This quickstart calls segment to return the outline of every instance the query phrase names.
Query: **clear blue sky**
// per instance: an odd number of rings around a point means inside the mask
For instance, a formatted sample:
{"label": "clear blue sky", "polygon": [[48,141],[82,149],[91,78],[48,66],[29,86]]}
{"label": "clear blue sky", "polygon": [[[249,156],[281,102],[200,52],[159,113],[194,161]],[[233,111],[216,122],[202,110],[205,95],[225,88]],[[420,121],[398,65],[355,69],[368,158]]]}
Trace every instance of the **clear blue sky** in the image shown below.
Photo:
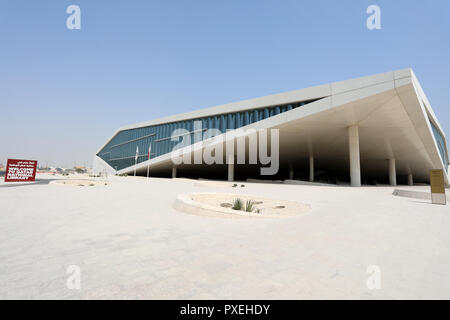
{"label": "clear blue sky", "polygon": [[[331,1],[214,1],[114,1],[60,0],[46,1],[0,0],[0,163],[8,157],[30,158],[60,166],[91,163],[95,152],[120,126],[211,106],[342,80],[409,67],[414,69],[446,133],[450,134],[450,40],[450,1],[357,1],[351,0]],[[370,31],[366,27],[366,8],[372,4],[381,6],[382,29]],[[66,25],[66,9],[71,3],[81,7],[81,30],[67,30]]]}

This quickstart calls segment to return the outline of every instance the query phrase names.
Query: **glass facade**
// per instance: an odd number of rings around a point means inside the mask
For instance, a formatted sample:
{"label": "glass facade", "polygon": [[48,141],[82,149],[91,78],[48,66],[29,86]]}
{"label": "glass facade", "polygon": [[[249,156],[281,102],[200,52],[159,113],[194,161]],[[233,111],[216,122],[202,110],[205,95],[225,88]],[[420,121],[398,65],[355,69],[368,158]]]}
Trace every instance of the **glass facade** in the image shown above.
{"label": "glass facade", "polygon": [[444,137],[442,136],[440,132],[437,128],[433,123],[433,122],[429,120],[436,141],[438,146],[442,161],[443,161],[445,168],[446,171],[448,171],[448,167],[449,163],[448,154],[445,145]]}
{"label": "glass facade", "polygon": [[135,165],[136,148],[139,147],[138,163],[148,160],[148,150],[151,143],[151,158],[157,157],[172,151],[175,145],[180,142],[170,140],[172,132],[177,129],[186,129],[191,136],[191,141],[194,141],[194,121],[202,121],[202,130],[213,129],[219,129],[223,134],[227,130],[236,129],[270,117],[302,106],[317,100],[307,101],[238,112],[222,114],[194,119],[144,127],[120,131],[97,155],[110,165],[114,169],[119,170]]}

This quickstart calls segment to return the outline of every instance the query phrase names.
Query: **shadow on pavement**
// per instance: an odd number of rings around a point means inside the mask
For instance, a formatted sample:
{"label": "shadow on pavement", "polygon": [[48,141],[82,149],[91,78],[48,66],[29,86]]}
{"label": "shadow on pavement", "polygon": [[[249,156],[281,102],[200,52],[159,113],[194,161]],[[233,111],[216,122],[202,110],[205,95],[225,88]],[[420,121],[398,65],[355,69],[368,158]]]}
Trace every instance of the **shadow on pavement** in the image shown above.
{"label": "shadow on pavement", "polygon": [[36,179],[35,182],[24,182],[12,183],[8,183],[0,184],[0,188],[17,187],[25,186],[36,185],[48,184],[52,181],[56,180],[58,179]]}

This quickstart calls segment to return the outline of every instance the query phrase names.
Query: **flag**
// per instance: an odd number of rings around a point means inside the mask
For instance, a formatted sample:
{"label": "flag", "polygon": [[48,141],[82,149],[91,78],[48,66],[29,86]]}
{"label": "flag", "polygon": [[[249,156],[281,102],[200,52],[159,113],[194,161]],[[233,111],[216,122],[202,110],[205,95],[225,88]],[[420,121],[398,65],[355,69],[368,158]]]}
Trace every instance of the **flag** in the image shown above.
{"label": "flag", "polygon": [[148,159],[150,159],[151,149],[151,144],[149,145],[148,154]]}
{"label": "flag", "polygon": [[138,146],[137,146],[135,158],[135,161],[137,161],[139,155],[139,151]]}

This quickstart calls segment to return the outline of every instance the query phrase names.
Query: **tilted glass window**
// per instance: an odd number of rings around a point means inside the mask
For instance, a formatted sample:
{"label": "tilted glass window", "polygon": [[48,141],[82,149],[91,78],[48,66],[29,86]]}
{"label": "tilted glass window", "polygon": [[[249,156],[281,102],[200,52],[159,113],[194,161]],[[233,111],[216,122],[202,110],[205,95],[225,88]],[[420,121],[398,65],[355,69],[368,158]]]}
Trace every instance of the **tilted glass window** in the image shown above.
{"label": "tilted glass window", "polygon": [[441,158],[444,164],[445,170],[448,171],[448,167],[449,163],[448,155],[445,144],[444,138],[441,134],[440,132],[431,120],[429,120],[429,121],[431,125],[434,136],[437,143]]}
{"label": "tilted glass window", "polygon": [[[300,107],[304,105],[318,100],[318,99],[306,101],[276,106],[223,114],[206,117],[156,125],[120,131],[97,155],[110,165],[114,169],[119,170],[135,165],[136,148],[138,147],[139,153],[137,163],[148,160],[148,150],[151,143],[151,158],[157,157],[172,151],[175,146],[180,142],[171,140],[171,134],[176,129],[186,129],[191,136],[191,141],[194,141],[194,122],[197,121],[202,121],[202,131],[209,129],[219,129],[223,134],[228,130],[236,129],[273,116]],[[207,137],[202,135],[203,140],[211,137]]]}

